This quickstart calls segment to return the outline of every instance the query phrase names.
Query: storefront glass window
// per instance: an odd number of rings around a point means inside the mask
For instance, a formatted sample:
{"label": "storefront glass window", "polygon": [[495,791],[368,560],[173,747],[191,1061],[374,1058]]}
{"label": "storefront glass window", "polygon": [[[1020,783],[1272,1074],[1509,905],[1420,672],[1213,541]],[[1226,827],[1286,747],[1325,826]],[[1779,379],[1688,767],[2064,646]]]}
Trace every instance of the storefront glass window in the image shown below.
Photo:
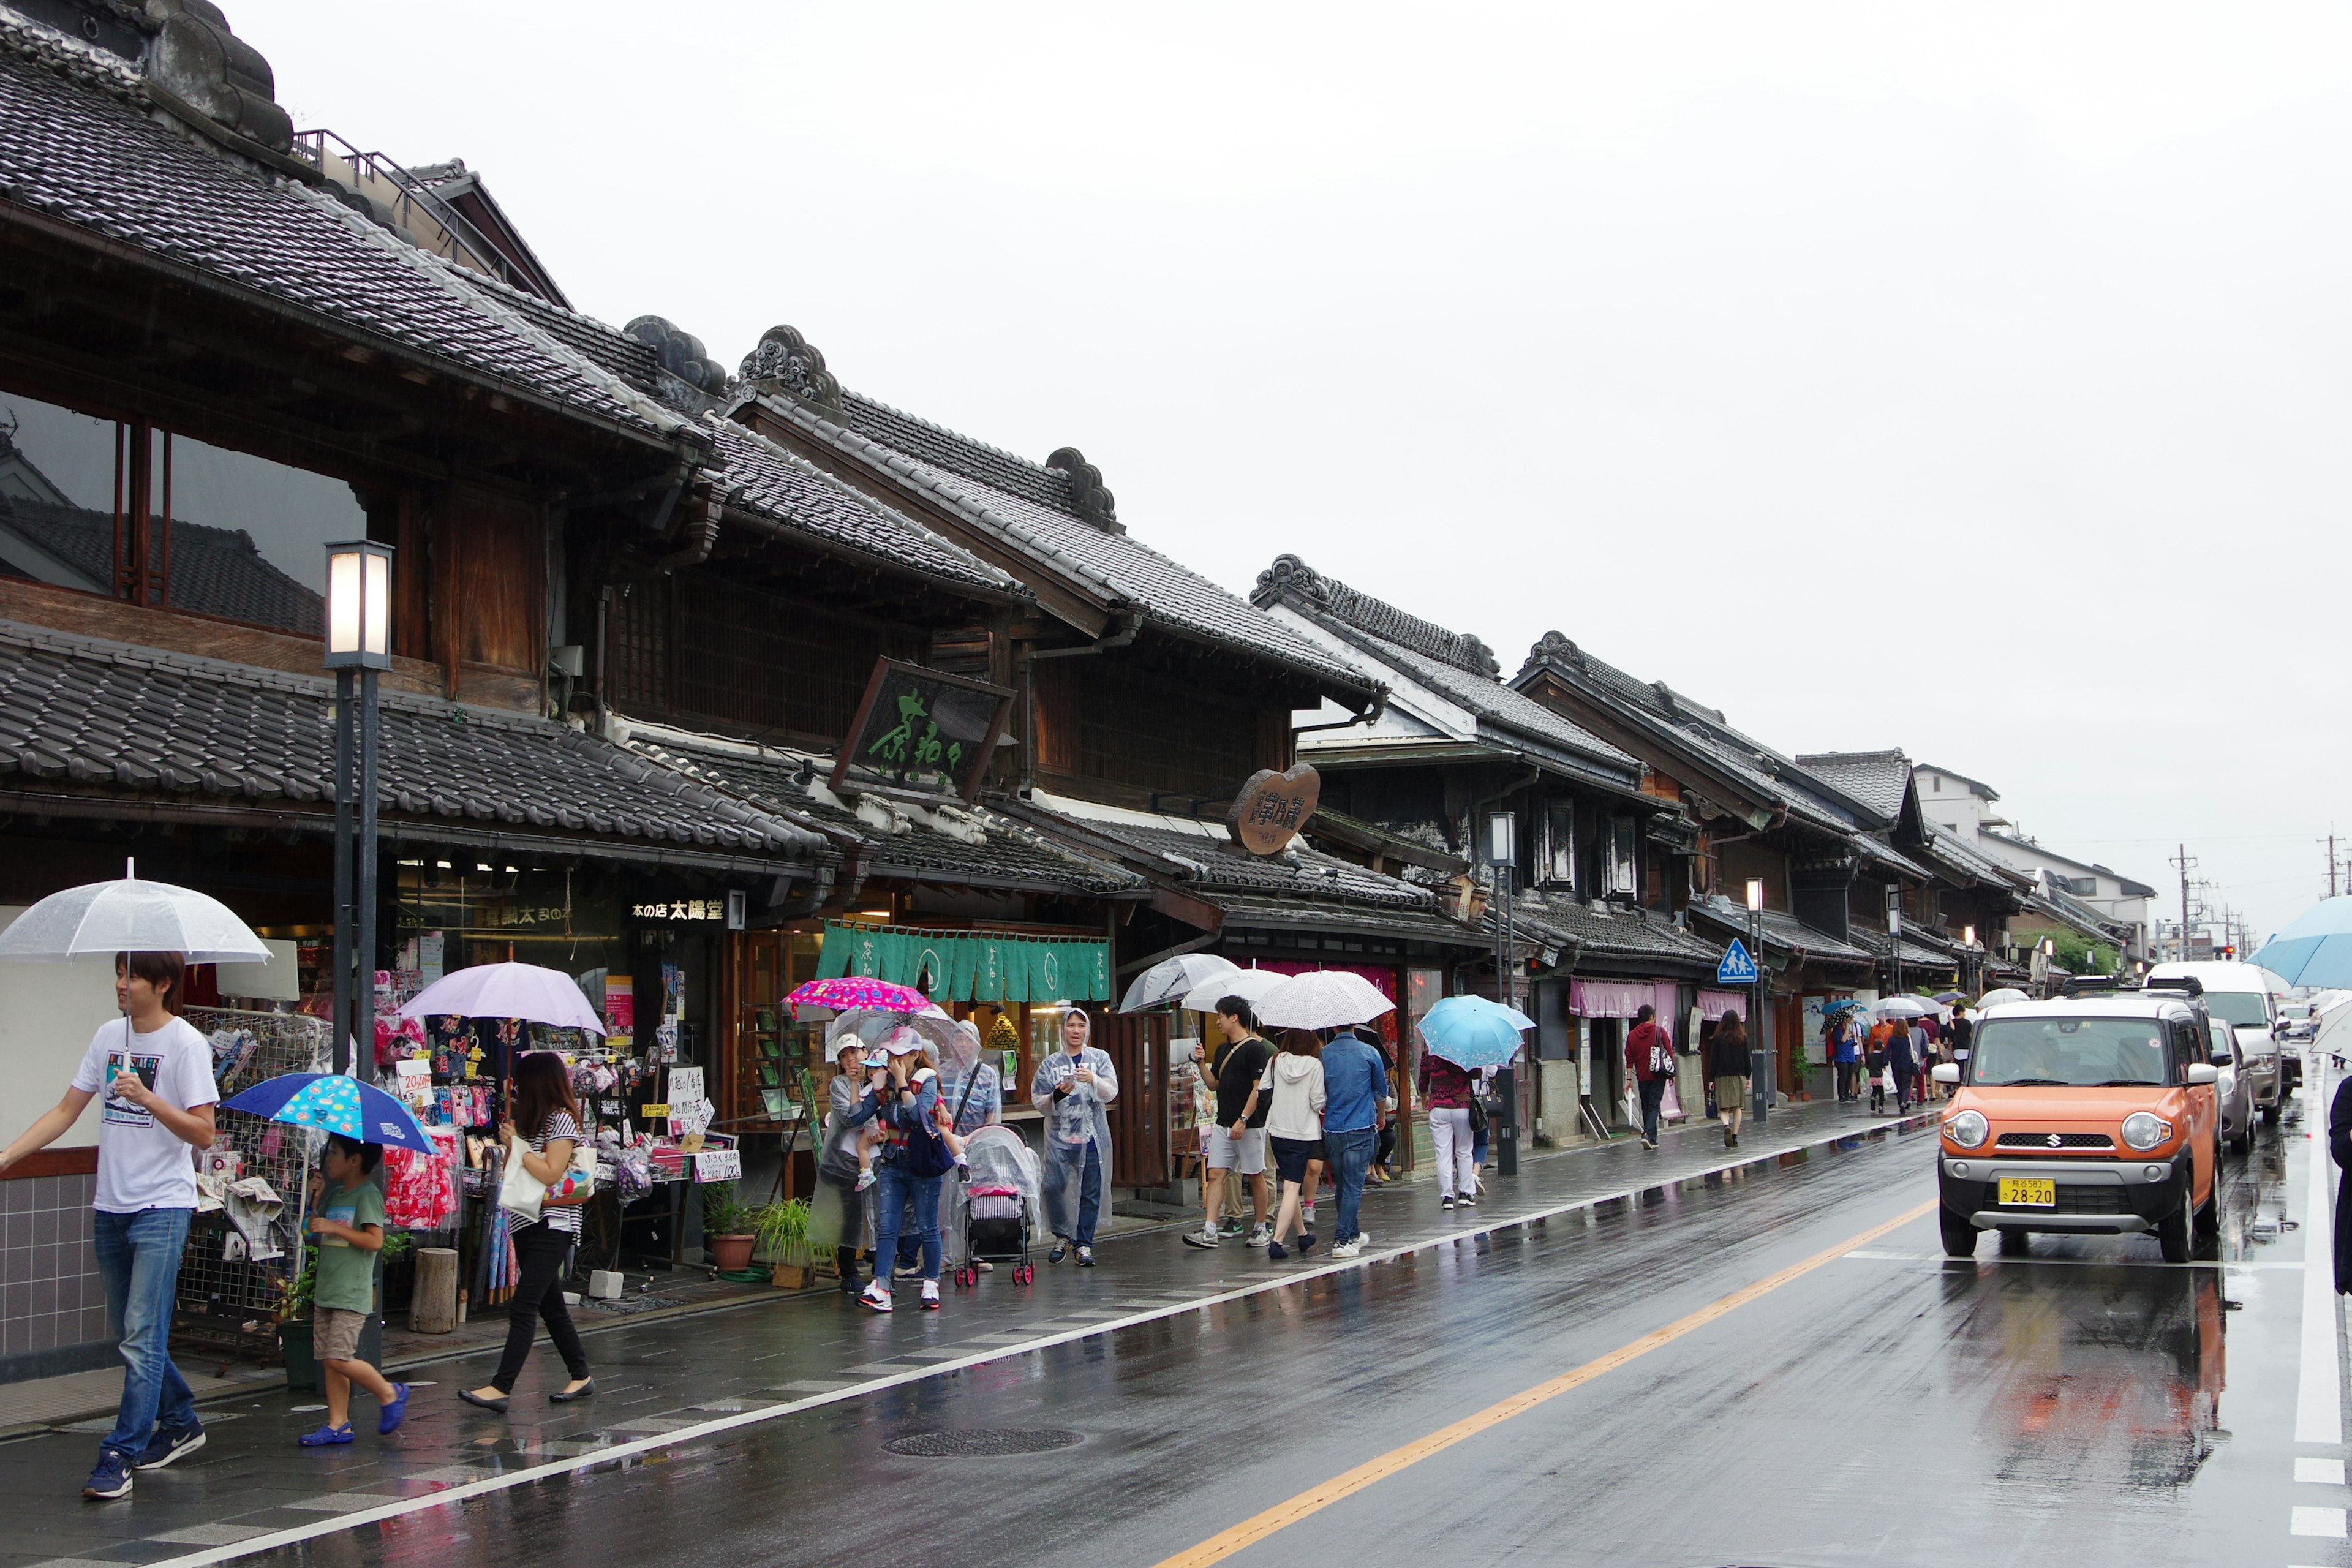
{"label": "storefront glass window", "polygon": [[326,543],[366,535],[366,517],[349,484],[249,454],[219,447],[148,425],[94,417],[29,397],[0,392],[0,574],[312,637],[322,634]]}

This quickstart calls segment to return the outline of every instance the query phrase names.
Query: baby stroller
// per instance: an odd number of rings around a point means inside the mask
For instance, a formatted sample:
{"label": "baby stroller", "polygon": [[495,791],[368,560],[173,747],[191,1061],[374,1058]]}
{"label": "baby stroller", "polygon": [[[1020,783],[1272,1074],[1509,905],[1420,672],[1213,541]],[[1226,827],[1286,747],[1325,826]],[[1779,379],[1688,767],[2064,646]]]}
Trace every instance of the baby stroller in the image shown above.
{"label": "baby stroller", "polygon": [[1041,1173],[1036,1157],[1016,1133],[1001,1124],[979,1127],[969,1137],[966,1149],[966,1216],[962,1263],[954,1270],[954,1282],[962,1289],[978,1284],[980,1262],[1012,1263],[1014,1284],[1033,1284],[1036,1273],[1028,1257],[1032,1226],[1039,1205]]}

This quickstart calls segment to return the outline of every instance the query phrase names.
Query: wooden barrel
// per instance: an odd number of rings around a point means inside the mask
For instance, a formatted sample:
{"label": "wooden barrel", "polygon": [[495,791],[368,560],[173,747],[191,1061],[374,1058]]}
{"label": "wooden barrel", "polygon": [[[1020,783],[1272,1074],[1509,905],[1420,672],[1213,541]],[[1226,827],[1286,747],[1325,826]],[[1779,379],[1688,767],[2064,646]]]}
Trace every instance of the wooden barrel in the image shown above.
{"label": "wooden barrel", "polygon": [[455,1249],[443,1247],[419,1247],[416,1252],[415,1270],[409,1326],[413,1331],[434,1334],[451,1332],[457,1324],[459,1254]]}

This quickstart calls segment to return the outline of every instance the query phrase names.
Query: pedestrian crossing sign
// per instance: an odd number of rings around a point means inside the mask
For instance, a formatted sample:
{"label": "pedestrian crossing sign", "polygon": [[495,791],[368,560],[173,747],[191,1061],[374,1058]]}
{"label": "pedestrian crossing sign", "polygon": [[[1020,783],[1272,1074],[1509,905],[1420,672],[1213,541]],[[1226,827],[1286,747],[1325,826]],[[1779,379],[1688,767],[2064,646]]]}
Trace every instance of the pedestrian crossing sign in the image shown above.
{"label": "pedestrian crossing sign", "polygon": [[1755,961],[1739,939],[1735,937],[1718,964],[1717,978],[1718,984],[1727,985],[1753,985],[1759,981],[1759,971]]}

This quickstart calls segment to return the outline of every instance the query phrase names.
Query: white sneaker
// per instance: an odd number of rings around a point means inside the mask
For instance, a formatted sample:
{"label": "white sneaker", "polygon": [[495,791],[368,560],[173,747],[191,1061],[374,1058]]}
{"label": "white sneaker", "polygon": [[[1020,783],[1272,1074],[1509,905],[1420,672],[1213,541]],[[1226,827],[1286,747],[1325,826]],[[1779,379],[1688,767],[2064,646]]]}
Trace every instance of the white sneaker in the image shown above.
{"label": "white sneaker", "polygon": [[858,1298],[861,1304],[879,1312],[887,1313],[895,1310],[895,1301],[891,1293],[886,1289],[877,1281],[869,1284]]}
{"label": "white sneaker", "polygon": [[922,1309],[929,1310],[939,1310],[940,1306],[940,1285],[937,1280],[926,1279],[922,1281],[920,1296]]}
{"label": "white sneaker", "polygon": [[1219,1234],[1213,1226],[1196,1232],[1188,1230],[1181,1237],[1184,1244],[1197,1248],[1214,1249],[1220,1243]]}
{"label": "white sneaker", "polygon": [[1245,1245],[1255,1247],[1266,1246],[1274,1239],[1271,1225],[1262,1225],[1256,1226],[1249,1235]]}
{"label": "white sneaker", "polygon": [[1330,1248],[1328,1255],[1332,1259],[1345,1259],[1356,1258],[1360,1253],[1361,1242],[1360,1240],[1337,1244]]}

